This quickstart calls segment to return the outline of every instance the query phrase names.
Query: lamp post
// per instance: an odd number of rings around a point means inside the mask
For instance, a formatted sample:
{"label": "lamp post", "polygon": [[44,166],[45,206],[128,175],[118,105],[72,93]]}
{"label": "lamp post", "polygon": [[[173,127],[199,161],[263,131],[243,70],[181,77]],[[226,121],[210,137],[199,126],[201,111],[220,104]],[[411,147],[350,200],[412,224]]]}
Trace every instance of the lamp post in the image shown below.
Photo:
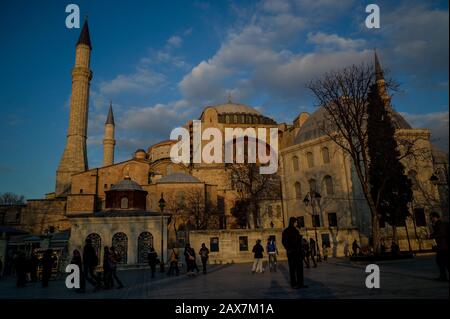
{"label": "lamp post", "polygon": [[164,273],[164,240],[163,213],[165,205],[165,201],[163,197],[163,193],[161,193],[161,198],[159,201],[159,205],[161,213],[161,252],[160,271],[162,273]]}
{"label": "lamp post", "polygon": [[[318,192],[311,190],[312,191],[308,192],[303,201],[306,206],[308,206],[311,201],[312,212],[312,216],[317,216],[316,215],[315,210],[315,201],[318,200],[320,201],[321,196]],[[317,252],[317,261],[321,263],[321,258],[318,240],[317,231],[317,224],[315,218],[316,217],[313,217],[316,246]],[[320,221],[320,216],[319,219]]]}

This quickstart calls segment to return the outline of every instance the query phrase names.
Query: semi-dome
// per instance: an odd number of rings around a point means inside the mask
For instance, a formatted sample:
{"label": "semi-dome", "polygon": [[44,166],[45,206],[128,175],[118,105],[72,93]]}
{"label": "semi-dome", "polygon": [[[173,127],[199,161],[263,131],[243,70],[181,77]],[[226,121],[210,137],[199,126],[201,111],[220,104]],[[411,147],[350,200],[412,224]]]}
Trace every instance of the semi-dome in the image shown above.
{"label": "semi-dome", "polygon": [[200,183],[201,181],[197,178],[191,175],[190,175],[183,173],[172,173],[174,174],[167,175],[161,178],[156,182],[159,183]]}
{"label": "semi-dome", "polygon": [[110,187],[110,191],[144,191],[140,185],[136,182],[132,180],[130,179],[132,178],[125,178],[125,179],[116,184],[115,184]]}
{"label": "semi-dome", "polygon": [[[326,119],[326,108],[320,107],[305,121],[301,127],[299,132],[293,141],[297,144],[305,142],[326,135],[320,128],[324,123]],[[393,111],[392,114],[393,116],[392,121],[396,129],[411,129],[411,127],[403,117],[397,112]]]}

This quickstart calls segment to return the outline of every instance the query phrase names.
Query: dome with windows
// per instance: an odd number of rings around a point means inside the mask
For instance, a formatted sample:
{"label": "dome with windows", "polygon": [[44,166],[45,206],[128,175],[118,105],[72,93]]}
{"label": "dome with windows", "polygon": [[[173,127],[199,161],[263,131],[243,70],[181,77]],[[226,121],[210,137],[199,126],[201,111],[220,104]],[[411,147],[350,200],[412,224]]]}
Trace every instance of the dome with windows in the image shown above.
{"label": "dome with windows", "polygon": [[[315,111],[312,115],[308,117],[301,127],[299,132],[293,141],[298,144],[312,140],[326,135],[320,128],[324,123],[326,119],[326,109],[322,107]],[[404,118],[397,112],[394,111],[392,112],[393,116],[393,123],[396,129],[410,129],[412,128]]]}
{"label": "dome with windows", "polygon": [[110,187],[110,191],[143,191],[142,187],[136,182],[132,180],[131,179],[130,177],[126,177],[125,179],[116,184],[114,184]]}

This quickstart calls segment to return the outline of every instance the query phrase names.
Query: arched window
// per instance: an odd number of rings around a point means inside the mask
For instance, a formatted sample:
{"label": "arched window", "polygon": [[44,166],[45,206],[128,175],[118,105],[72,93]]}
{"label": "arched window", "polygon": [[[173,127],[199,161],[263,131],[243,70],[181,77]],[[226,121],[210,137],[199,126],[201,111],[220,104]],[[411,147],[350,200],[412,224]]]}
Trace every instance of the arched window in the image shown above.
{"label": "arched window", "polygon": [[128,209],[129,205],[128,204],[128,198],[126,197],[122,197],[121,200],[120,208],[123,209]]}
{"label": "arched window", "polygon": [[227,115],[226,114],[225,119],[226,124],[230,124],[230,117],[231,116]]}
{"label": "arched window", "polygon": [[271,205],[270,204],[267,208],[267,214],[269,218],[272,218],[273,216],[273,209]]}
{"label": "arched window", "polygon": [[328,175],[324,177],[323,182],[322,189],[323,187],[323,192],[326,192],[327,195],[330,195],[334,194],[333,182],[331,176]]}
{"label": "arched window", "polygon": [[410,170],[408,173],[408,178],[410,179],[411,183],[412,189],[415,190],[419,189],[419,182],[417,176],[417,172],[414,170]]}
{"label": "arched window", "polygon": [[297,172],[299,170],[299,166],[298,157],[296,156],[295,155],[292,159],[293,168],[294,172]]}
{"label": "arched window", "polygon": [[309,183],[310,191],[317,191],[316,179],[315,181],[315,179],[311,179],[307,182]]}
{"label": "arched window", "polygon": [[310,168],[312,168],[314,165],[313,153],[311,152],[307,152],[306,155],[308,166]]}
{"label": "arched window", "polygon": [[297,198],[301,198],[301,186],[300,182],[296,182],[295,185],[295,197]]}
{"label": "arched window", "polygon": [[238,118],[237,114],[234,114],[233,117],[233,123],[236,124],[238,123]]}
{"label": "arched window", "polygon": [[86,238],[86,240],[90,240],[99,259],[100,260],[101,247],[102,245],[101,238],[99,234],[95,233],[90,233]]}
{"label": "arched window", "polygon": [[150,247],[153,247],[153,237],[151,233],[149,232],[143,232],[139,235],[138,240],[138,263],[147,263],[148,261],[148,254],[150,250]]}
{"label": "arched window", "polygon": [[322,148],[322,155],[323,163],[326,164],[330,163],[329,151],[327,147],[323,147],[325,148]]}
{"label": "arched window", "polygon": [[128,243],[128,239],[126,234],[122,232],[121,232],[114,234],[112,238],[112,242],[111,246],[114,247],[116,253],[119,255],[120,259],[119,263],[123,264],[127,264],[127,259]]}

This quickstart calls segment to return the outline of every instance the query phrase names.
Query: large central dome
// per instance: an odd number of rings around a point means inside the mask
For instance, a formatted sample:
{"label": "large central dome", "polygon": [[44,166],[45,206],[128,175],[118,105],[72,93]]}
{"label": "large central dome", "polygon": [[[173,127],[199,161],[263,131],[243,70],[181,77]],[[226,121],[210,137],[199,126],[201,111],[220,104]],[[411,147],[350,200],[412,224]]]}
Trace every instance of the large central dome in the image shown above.
{"label": "large central dome", "polygon": [[[293,141],[297,144],[301,143],[318,138],[326,134],[320,129],[326,119],[326,108],[320,107],[305,121],[301,127],[299,132]],[[411,129],[411,127],[401,115],[393,110],[392,114],[393,116],[392,121],[396,129]]]}
{"label": "large central dome", "polygon": [[261,115],[262,114],[255,109],[247,105],[229,102],[228,103],[211,106],[210,107],[216,110],[218,114],[242,113],[249,114]]}

